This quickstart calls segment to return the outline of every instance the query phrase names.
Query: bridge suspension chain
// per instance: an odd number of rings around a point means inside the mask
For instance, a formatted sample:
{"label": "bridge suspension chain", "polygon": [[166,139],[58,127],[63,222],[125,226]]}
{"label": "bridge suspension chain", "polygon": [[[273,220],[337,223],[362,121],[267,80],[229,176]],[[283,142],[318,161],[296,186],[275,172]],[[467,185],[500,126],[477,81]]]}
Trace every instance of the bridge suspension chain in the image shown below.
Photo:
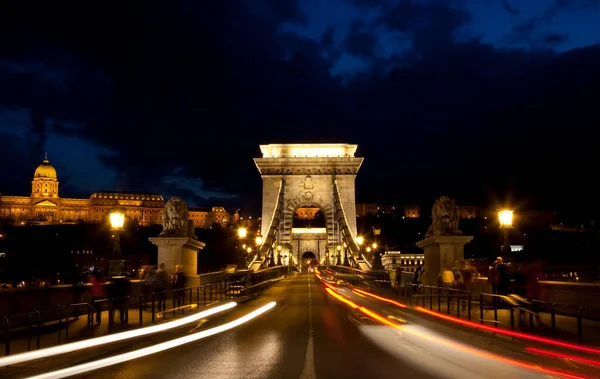
{"label": "bridge suspension chain", "polygon": [[347,245],[353,255],[358,255],[360,251],[359,245],[356,241],[355,237],[352,233],[347,220],[346,214],[343,207],[340,196],[338,187],[337,180],[334,180],[333,183],[334,207],[335,208],[336,218],[340,226],[340,230],[342,235],[343,240]]}

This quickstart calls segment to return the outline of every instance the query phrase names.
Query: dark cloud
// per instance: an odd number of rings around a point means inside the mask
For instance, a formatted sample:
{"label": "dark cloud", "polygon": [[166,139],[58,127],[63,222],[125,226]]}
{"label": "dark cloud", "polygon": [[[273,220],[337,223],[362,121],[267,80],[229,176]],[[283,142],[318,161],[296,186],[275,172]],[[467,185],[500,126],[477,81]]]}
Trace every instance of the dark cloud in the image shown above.
{"label": "dark cloud", "polygon": [[454,44],[454,36],[458,29],[471,20],[470,14],[463,8],[455,5],[451,1],[446,4],[438,2],[430,2],[426,3],[404,0],[397,3],[384,11],[380,20],[387,28],[412,35],[412,44],[414,51],[422,55],[438,54]]}
{"label": "dark cloud", "polygon": [[[35,16],[29,6],[0,13],[0,32],[13,38],[0,41],[0,60],[13,62],[12,70],[3,66],[0,72],[0,105],[20,106],[48,118],[69,121],[49,126],[56,132],[74,135],[110,150],[99,158],[116,173],[119,189],[161,188],[167,192],[182,193],[200,205],[218,201],[204,194],[211,190],[242,195],[222,202],[258,209],[262,183],[251,158],[259,155],[259,143],[348,141],[358,143],[365,162],[357,181],[359,201],[398,202],[430,201],[441,191],[455,195],[463,202],[478,202],[503,197],[507,188],[513,188],[516,196],[534,196],[550,204],[570,196],[570,206],[585,204],[596,193],[592,175],[578,176],[577,172],[591,172],[593,131],[600,120],[597,111],[600,55],[597,46],[561,54],[502,50],[474,41],[456,43],[454,34],[471,19],[469,13],[458,5],[446,6],[439,2],[353,2],[363,8],[376,7],[381,14],[375,23],[343,37],[345,50],[373,61],[372,69],[343,78],[331,74],[334,64],[340,64],[340,46],[336,47],[332,28],[319,40],[304,38],[282,26],[308,22],[295,1],[222,1],[149,3],[141,7],[130,2],[107,2],[97,6],[82,1],[69,8],[43,2],[36,6]],[[409,52],[385,57],[373,53],[378,34],[362,38],[380,27],[412,37]],[[165,186],[163,178],[176,175],[201,179],[201,188],[191,189],[177,181]],[[535,38],[536,27],[525,25],[514,34],[522,39]],[[14,67],[36,67],[16,72]]]}
{"label": "dark cloud", "polygon": [[558,14],[565,11],[588,11],[597,10],[600,6],[600,0],[555,0],[546,10],[544,14],[544,19],[552,19]]}
{"label": "dark cloud", "polygon": [[334,39],[335,32],[335,28],[331,27],[329,27],[323,34],[321,40],[321,45],[325,48],[327,48],[332,47]]}
{"label": "dark cloud", "polygon": [[358,57],[369,58],[373,57],[378,41],[378,37],[373,33],[364,30],[364,24],[360,21],[354,21],[351,25],[350,30],[343,43],[344,49],[349,53]]}
{"label": "dark cloud", "polygon": [[555,4],[558,8],[567,9],[590,10],[588,9],[598,8],[599,4],[600,4],[600,0],[555,0]]}
{"label": "dark cloud", "polygon": [[512,32],[505,39],[505,41],[508,45],[524,47],[534,50],[546,50],[563,44],[568,41],[569,37],[568,34],[560,33],[541,33],[539,31],[544,23],[544,19],[532,18],[530,20],[513,28]]}
{"label": "dark cloud", "polygon": [[508,1],[509,0],[501,0],[501,3],[504,9],[511,15],[517,15],[521,13],[520,10],[517,9],[512,6]]}
{"label": "dark cloud", "polygon": [[543,37],[543,43],[547,45],[554,45],[552,46],[560,45],[568,41],[568,35],[564,34],[560,34],[555,33],[551,34],[548,34]]}

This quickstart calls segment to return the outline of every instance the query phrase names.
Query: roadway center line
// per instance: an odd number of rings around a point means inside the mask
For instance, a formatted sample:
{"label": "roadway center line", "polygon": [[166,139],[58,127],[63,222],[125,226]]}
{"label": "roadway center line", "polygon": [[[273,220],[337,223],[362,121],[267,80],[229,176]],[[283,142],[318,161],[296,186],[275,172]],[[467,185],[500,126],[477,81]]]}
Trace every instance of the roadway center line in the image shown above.
{"label": "roadway center line", "polygon": [[314,361],[314,335],[312,315],[312,303],[311,282],[311,278],[309,274],[308,279],[309,316],[309,335],[307,347],[306,351],[305,362],[302,374],[301,373],[300,379],[316,379],[316,375]]}

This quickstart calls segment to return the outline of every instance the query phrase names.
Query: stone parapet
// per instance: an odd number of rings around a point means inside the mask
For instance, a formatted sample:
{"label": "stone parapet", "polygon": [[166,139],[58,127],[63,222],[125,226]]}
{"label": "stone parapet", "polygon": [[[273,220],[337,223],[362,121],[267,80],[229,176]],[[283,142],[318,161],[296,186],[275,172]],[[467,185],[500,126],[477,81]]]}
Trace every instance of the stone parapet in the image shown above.
{"label": "stone parapet", "polygon": [[473,236],[432,236],[420,241],[416,243],[418,247],[424,249],[424,260],[425,265],[424,278],[422,283],[426,285],[433,285],[437,286],[439,283],[439,278],[441,271],[444,267],[451,269],[454,265],[456,261],[464,260],[464,245],[472,240]]}

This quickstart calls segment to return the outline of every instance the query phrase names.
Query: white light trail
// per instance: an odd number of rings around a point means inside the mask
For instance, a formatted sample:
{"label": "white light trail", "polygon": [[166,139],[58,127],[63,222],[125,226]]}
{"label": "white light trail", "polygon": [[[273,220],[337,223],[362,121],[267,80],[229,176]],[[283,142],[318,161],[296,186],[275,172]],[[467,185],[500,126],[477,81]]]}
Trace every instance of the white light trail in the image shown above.
{"label": "white light trail", "polygon": [[271,309],[276,305],[276,302],[270,302],[264,306],[244,316],[233,321],[219,326],[186,336],[145,348],[115,356],[47,373],[28,378],[31,379],[56,379],[63,378],[95,370],[142,357],[153,354],[176,347],[208,337],[231,329],[241,325],[257,317]]}
{"label": "white light trail", "polygon": [[0,367],[6,366],[49,357],[98,346],[160,332],[179,327],[184,325],[232,308],[238,304],[234,302],[230,302],[220,306],[183,318],[158,325],[152,326],[130,331],[85,340],[35,351],[28,352],[0,358]]}

